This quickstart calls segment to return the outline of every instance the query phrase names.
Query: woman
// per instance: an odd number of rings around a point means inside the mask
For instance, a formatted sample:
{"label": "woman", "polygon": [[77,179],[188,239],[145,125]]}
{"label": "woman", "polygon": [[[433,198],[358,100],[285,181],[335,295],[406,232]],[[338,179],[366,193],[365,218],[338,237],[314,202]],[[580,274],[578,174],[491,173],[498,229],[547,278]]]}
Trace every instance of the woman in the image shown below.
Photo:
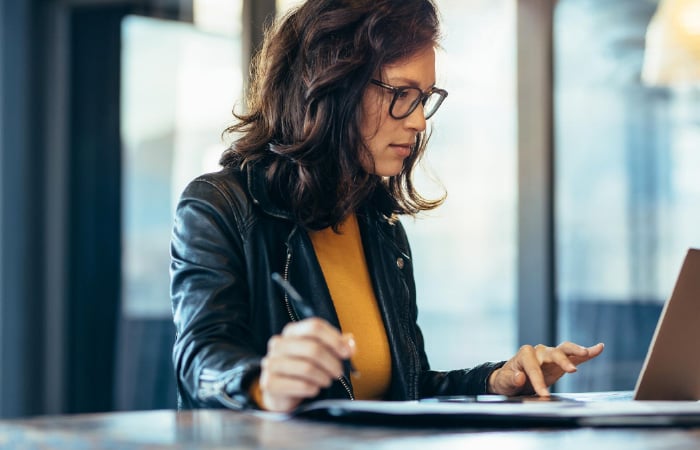
{"label": "woman", "polygon": [[[238,139],[222,156],[223,171],[197,178],[185,189],[177,210],[172,242],[172,301],[177,334],[174,361],[182,407],[261,408],[276,411],[291,411],[303,401],[316,398],[349,398],[403,400],[439,395],[495,393],[548,395],[547,386],[602,351],[602,344],[587,349],[568,342],[556,348],[525,346],[508,362],[487,363],[471,369],[440,372],[430,370],[418,325],[411,252],[398,216],[436,208],[443,200],[430,201],[420,196],[412,184],[412,172],[426,148],[426,122],[437,110],[448,93],[435,86],[435,50],[438,39],[438,15],[431,0],[309,0],[286,16],[268,32],[254,70],[248,109],[228,131]],[[285,294],[270,279],[277,271],[311,303],[316,317],[303,317]],[[343,362],[350,358],[358,371],[352,373]]]}

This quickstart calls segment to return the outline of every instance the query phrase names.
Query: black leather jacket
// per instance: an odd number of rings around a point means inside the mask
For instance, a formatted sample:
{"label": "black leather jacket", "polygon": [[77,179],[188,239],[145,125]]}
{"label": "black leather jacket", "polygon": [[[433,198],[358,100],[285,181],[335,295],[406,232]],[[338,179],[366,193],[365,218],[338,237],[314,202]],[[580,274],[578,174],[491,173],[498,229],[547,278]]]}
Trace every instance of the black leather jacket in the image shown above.
{"label": "black leather jacket", "polygon": [[[183,193],[177,209],[171,245],[171,297],[177,336],[173,351],[180,407],[215,407],[246,408],[255,406],[248,394],[249,383],[259,375],[261,359],[265,353],[268,339],[297,317],[293,308],[270,278],[272,272],[280,272],[314,305],[319,316],[339,327],[332,301],[309,237],[305,229],[295,224],[288,212],[275,206],[267,194],[262,175],[254,170],[225,169],[220,172],[201,176],[190,183]],[[385,325],[392,356],[392,376],[386,400],[404,400],[439,395],[485,393],[488,375],[501,364],[487,363],[471,369],[442,372],[430,371],[421,332],[416,322],[417,310],[411,253],[404,229],[398,221],[389,221],[371,205],[366,205],[357,214],[363,245],[374,290]],[[347,375],[321,393],[320,398],[352,398],[352,388]]]}

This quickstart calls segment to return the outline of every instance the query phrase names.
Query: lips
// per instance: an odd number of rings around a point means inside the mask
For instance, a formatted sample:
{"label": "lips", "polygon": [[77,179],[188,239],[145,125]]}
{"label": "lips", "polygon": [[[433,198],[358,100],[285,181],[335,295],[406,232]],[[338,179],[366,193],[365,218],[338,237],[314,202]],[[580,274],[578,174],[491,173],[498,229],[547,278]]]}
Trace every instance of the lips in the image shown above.
{"label": "lips", "polygon": [[400,144],[390,144],[390,147],[396,151],[398,155],[402,157],[406,157],[409,156],[413,147],[412,143],[404,143]]}

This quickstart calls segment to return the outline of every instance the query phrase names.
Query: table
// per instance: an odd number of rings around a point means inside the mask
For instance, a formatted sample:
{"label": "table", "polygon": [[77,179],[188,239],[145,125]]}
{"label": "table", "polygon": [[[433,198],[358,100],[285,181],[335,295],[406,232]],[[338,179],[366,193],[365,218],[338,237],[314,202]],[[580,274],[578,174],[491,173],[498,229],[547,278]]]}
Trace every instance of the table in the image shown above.
{"label": "table", "polygon": [[5,449],[112,449],[155,448],[198,449],[312,449],[432,449],[531,449],[600,450],[696,449],[700,448],[700,429],[602,429],[478,430],[466,428],[409,428],[339,424],[298,419],[280,420],[277,416],[221,410],[207,410],[185,411],[160,410],[156,411],[125,412],[38,417],[25,419],[0,421],[0,448]]}

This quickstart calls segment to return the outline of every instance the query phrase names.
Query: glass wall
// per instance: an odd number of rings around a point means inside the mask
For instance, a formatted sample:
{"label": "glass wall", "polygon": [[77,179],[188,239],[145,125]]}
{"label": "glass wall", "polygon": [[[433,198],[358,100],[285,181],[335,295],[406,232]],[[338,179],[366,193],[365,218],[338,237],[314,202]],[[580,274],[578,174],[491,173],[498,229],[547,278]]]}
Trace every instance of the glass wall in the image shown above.
{"label": "glass wall", "polygon": [[225,147],[220,134],[232,122],[231,110],[242,95],[242,80],[240,32],[240,3],[229,1],[195,2],[195,25],[129,15],[122,23],[121,137],[123,145],[122,200],[122,319],[119,326],[116,403],[117,409],[147,409],[155,407],[174,407],[176,394],[170,354],[174,338],[169,287],[169,244],[175,206],[186,184],[199,174],[218,170],[218,160]]}
{"label": "glass wall", "polygon": [[222,130],[232,122],[231,110],[241,96],[242,84],[240,28],[231,36],[201,30],[190,24],[131,16],[123,21],[122,128],[124,174],[123,179],[123,233],[124,243],[123,266],[123,308],[126,315],[141,317],[170,317],[169,274],[169,239],[175,205],[186,183],[199,174],[217,170],[219,158],[225,146],[221,139]]}
{"label": "glass wall", "polygon": [[700,89],[689,87],[651,88],[640,83],[646,28],[657,6],[657,0],[560,0],[556,8],[554,29],[556,188],[556,275],[559,337],[583,343],[607,342],[605,353],[575,376],[566,378],[559,389],[577,391],[590,390],[633,389],[664,300],[669,296],[687,248],[700,245],[700,185],[697,181],[700,161]]}
{"label": "glass wall", "polygon": [[419,322],[425,335],[427,351],[433,367],[439,369],[466,367],[489,360],[506,359],[514,353],[517,344],[516,289],[516,229],[517,197],[515,11],[515,0],[484,0],[478,1],[438,0],[443,26],[442,50],[438,54],[437,85],[447,90],[449,95],[441,109],[431,121],[433,135],[423,164],[428,171],[419,181],[425,192],[437,194],[441,192],[426,174],[432,173],[444,187],[448,195],[445,204],[436,210],[419,216],[416,220],[404,219],[413,248],[419,308]]}

